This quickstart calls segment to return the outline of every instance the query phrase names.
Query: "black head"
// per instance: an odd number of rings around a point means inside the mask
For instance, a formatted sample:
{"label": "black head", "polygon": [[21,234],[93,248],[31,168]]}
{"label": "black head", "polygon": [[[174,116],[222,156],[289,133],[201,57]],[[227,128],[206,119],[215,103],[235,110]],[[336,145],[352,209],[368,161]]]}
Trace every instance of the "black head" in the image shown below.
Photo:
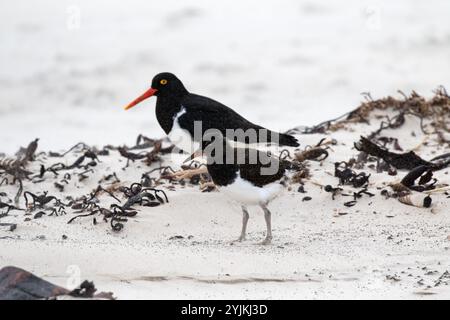
{"label": "black head", "polygon": [[158,74],[153,78],[151,87],[158,91],[154,94],[157,96],[168,96],[172,95],[177,96],[183,95],[188,93],[183,84],[174,74],[166,72]]}
{"label": "black head", "polygon": [[151,88],[149,89],[143,94],[125,107],[125,111],[136,105],[142,101],[152,96],[165,97],[173,97],[175,98],[184,96],[188,93],[183,84],[174,74],[166,72],[162,72],[153,77]]}

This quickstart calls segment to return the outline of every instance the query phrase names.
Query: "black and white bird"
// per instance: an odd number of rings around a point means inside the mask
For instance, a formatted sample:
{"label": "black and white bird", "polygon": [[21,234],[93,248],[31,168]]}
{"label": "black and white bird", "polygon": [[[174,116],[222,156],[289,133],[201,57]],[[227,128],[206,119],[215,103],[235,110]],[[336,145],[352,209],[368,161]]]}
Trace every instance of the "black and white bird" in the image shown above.
{"label": "black and white bird", "polygon": [[[246,237],[246,230],[249,217],[247,206],[254,205],[261,207],[264,213],[267,230],[265,239],[260,244],[267,245],[271,243],[272,239],[271,213],[268,207],[269,202],[279,195],[287,184],[288,180],[288,170],[295,167],[290,161],[280,159],[265,152],[247,147],[243,148],[230,145],[234,143],[222,138],[215,137],[215,147],[211,148],[212,144],[208,137],[202,142],[201,148],[191,155],[191,159],[205,154],[207,161],[206,166],[207,170],[218,189],[222,193],[241,204],[243,215],[241,234],[237,241],[243,241]],[[218,150],[217,145],[224,146]]]}
{"label": "black and white bird", "polygon": [[[162,128],[168,136],[172,143],[185,152],[191,154],[200,147],[201,137],[206,130],[213,129],[217,129],[225,136],[227,128],[235,130],[240,129],[245,130],[254,129],[257,134],[257,141],[251,143],[265,142],[285,146],[295,147],[299,146],[297,139],[291,135],[274,132],[252,123],[228,107],[210,98],[190,93],[183,84],[174,74],[165,72],[156,75],[153,79],[150,89],[126,106],[125,110],[129,109],[146,99],[152,96],[157,96],[156,107],[156,116],[159,123]],[[200,138],[195,135],[195,122],[202,122]],[[260,136],[262,131],[266,137]],[[248,143],[248,141],[239,141],[241,142]]]}

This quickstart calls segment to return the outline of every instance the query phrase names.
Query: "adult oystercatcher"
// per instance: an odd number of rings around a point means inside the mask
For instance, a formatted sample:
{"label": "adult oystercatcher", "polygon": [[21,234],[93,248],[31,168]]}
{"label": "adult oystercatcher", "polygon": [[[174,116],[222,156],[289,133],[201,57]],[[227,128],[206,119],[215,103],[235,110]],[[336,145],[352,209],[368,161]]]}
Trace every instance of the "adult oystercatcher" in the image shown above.
{"label": "adult oystercatcher", "polygon": [[286,185],[288,180],[287,173],[288,169],[294,168],[294,165],[289,161],[280,159],[260,150],[252,149],[247,146],[243,148],[230,145],[230,142],[218,135],[206,137],[202,143],[201,148],[192,154],[189,160],[201,155],[206,155],[207,160],[206,167],[214,183],[220,191],[241,204],[243,215],[241,234],[237,241],[245,241],[247,224],[249,219],[247,205],[257,205],[261,207],[264,213],[267,230],[265,239],[260,243],[266,245],[270,244],[272,240],[271,213],[267,206],[269,202],[275,198],[283,189]]}
{"label": "adult oystercatcher", "polygon": [[[235,140],[245,143],[251,143],[266,142],[282,146],[299,147],[297,139],[290,135],[274,132],[252,123],[241,116],[230,108],[216,101],[206,97],[190,93],[179,79],[174,74],[165,72],[156,75],[153,79],[150,89],[126,106],[125,110],[129,109],[146,99],[152,96],[157,96],[156,109],[156,115],[158,122],[169,138],[179,149],[191,154],[200,147],[200,142],[205,131],[212,129],[217,129],[225,136],[227,129],[237,130],[239,129],[244,130],[244,135],[237,136]],[[256,134],[255,141],[249,141],[250,136],[245,133],[253,129]],[[195,125],[201,122],[201,129],[199,133]]]}

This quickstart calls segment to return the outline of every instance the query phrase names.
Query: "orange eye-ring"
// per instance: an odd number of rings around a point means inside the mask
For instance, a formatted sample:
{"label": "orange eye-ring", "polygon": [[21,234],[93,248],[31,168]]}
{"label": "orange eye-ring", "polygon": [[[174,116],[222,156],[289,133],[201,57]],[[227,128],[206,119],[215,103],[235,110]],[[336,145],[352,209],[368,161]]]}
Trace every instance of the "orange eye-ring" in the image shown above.
{"label": "orange eye-ring", "polygon": [[168,81],[166,79],[162,79],[160,82],[161,85],[166,85]]}

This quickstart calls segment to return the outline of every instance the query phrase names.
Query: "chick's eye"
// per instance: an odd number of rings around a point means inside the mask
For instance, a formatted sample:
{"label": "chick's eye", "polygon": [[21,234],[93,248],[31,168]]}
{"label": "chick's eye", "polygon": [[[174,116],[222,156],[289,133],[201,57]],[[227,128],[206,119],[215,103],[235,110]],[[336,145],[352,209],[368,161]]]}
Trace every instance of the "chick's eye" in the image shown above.
{"label": "chick's eye", "polygon": [[166,79],[162,79],[160,82],[161,85],[166,85],[168,81]]}

